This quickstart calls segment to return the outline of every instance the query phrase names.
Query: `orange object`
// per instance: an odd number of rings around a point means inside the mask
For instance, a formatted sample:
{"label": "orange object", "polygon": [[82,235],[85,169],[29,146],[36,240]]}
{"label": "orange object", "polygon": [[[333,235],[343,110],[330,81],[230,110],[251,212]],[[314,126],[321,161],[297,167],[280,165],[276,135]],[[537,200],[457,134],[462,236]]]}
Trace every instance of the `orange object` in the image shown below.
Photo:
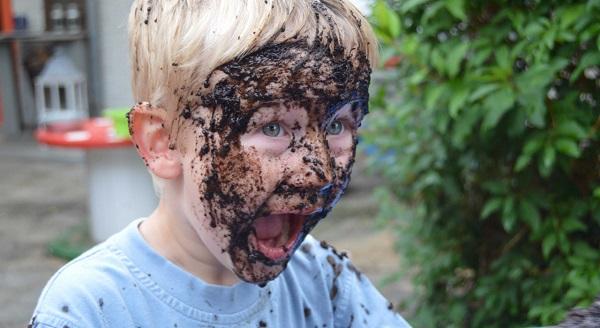
{"label": "orange object", "polygon": [[395,55],[386,60],[386,61],[383,66],[387,69],[395,68],[402,61],[402,57],[398,56],[399,55]]}
{"label": "orange object", "polygon": [[11,33],[14,29],[14,24],[12,6],[11,0],[0,0],[0,32],[7,33]]}
{"label": "orange object", "polygon": [[50,125],[38,128],[34,134],[38,142],[49,145],[70,148],[79,148],[83,149],[94,148],[106,148],[125,147],[132,146],[132,142],[130,138],[123,138],[115,135],[111,120],[104,118],[93,118],[82,121]]}

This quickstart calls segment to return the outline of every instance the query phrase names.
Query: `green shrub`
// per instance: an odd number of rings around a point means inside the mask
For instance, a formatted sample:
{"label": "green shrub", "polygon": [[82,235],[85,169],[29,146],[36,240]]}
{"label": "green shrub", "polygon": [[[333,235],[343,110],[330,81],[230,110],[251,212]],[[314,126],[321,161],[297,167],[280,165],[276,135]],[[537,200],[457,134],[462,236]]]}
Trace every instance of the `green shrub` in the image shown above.
{"label": "green shrub", "polygon": [[[389,66],[374,83],[380,86],[372,95],[371,112],[365,135],[372,167],[385,177],[385,186],[378,191],[383,216],[398,233],[398,245],[416,286],[413,324],[417,327],[506,327],[557,324],[569,308],[588,305],[600,290],[600,0],[578,1],[538,0],[510,1],[406,0],[375,3],[373,10],[373,23],[382,44],[383,60]],[[407,204],[411,215],[399,214]]]}

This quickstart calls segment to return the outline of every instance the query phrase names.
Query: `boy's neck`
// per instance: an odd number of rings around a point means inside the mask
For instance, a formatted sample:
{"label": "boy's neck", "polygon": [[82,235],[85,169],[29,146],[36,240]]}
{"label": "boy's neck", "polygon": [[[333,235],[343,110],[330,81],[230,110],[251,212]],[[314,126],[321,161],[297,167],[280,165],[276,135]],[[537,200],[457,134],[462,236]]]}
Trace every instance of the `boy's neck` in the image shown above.
{"label": "boy's neck", "polygon": [[199,278],[208,284],[225,285],[233,285],[241,281],[235,274],[224,266],[212,255],[203,242],[188,223],[185,218],[178,217],[177,212],[168,206],[165,201],[161,199],[159,205],[155,210],[139,227],[140,233],[146,241],[156,252],[181,268]]}

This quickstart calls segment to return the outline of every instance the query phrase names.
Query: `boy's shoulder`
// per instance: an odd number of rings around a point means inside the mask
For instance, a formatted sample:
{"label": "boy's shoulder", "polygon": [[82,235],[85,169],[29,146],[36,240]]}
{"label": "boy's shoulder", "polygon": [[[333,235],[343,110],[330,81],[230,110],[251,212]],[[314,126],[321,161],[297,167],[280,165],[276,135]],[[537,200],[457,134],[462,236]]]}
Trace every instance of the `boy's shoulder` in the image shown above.
{"label": "boy's shoulder", "polygon": [[32,319],[32,326],[36,327],[36,322],[45,324],[51,327],[95,327],[108,326],[103,313],[108,307],[112,311],[111,301],[124,300],[123,296],[126,291],[135,281],[129,270],[119,257],[109,240],[93,247],[65,265],[53,275],[44,288],[41,294]]}
{"label": "boy's shoulder", "polygon": [[301,245],[291,262],[291,266],[304,274],[308,274],[315,280],[319,278],[323,279],[329,289],[331,298],[334,299],[342,284],[348,283],[348,280],[352,280],[351,284],[363,282],[368,282],[368,280],[352,263],[346,251],[338,251],[334,246],[323,240],[319,241],[309,234]]}
{"label": "boy's shoulder", "polygon": [[290,274],[298,284],[298,288],[306,299],[304,314],[331,316],[336,326],[393,327],[411,327],[398,314],[394,312],[393,305],[378,291],[368,278],[364,275],[354,266],[346,252],[337,250],[336,248],[324,241],[320,241],[309,235],[300,247],[290,262],[289,269],[283,272],[284,279],[290,280]]}

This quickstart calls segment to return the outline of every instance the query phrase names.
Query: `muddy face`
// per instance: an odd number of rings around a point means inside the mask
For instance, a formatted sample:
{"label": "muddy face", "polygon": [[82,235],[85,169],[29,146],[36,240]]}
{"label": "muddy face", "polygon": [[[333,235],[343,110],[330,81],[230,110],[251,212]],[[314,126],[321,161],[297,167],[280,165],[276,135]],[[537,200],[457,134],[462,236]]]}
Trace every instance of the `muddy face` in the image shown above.
{"label": "muddy face", "polygon": [[285,267],[291,255],[311,229],[331,210],[348,185],[357,142],[356,131],[367,109],[370,68],[364,53],[356,52],[347,57],[335,41],[316,41],[311,45],[301,40],[266,47],[241,59],[227,63],[214,71],[200,90],[187,91],[188,98],[179,105],[183,108],[172,129],[177,135],[177,144],[184,156],[184,207],[191,224],[214,255],[240,278],[248,282],[261,283],[274,279]]}

